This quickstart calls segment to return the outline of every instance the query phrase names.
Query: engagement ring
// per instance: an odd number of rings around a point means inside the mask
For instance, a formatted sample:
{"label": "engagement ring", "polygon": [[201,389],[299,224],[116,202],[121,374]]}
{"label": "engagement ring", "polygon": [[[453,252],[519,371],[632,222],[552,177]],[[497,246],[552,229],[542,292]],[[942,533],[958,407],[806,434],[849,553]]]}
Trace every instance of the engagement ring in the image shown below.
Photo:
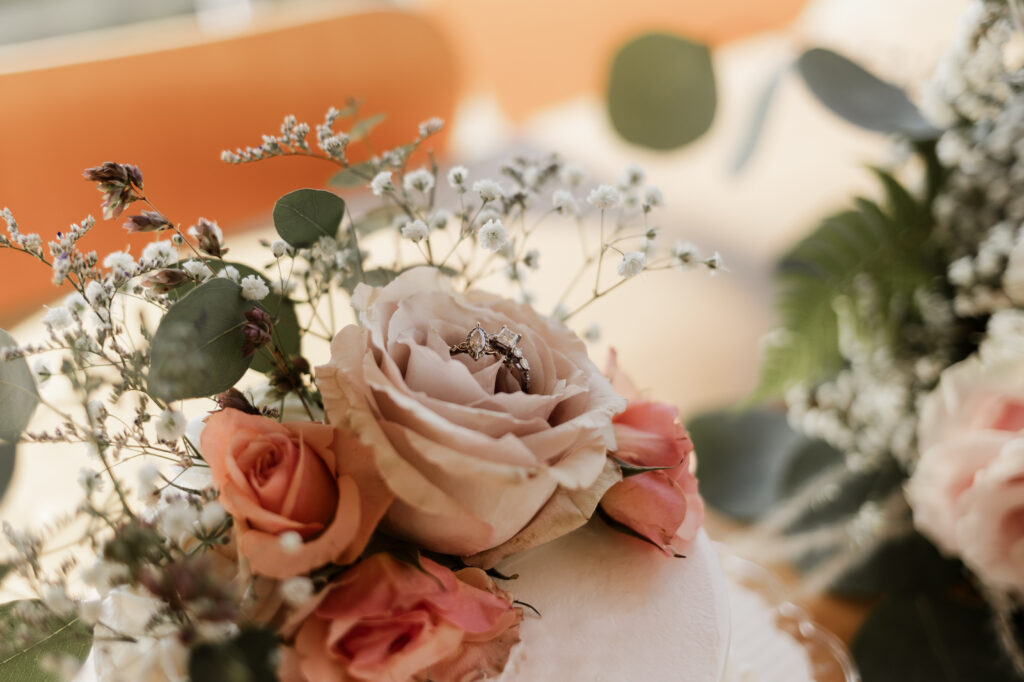
{"label": "engagement ring", "polygon": [[501,358],[505,367],[519,384],[522,391],[528,393],[531,387],[529,363],[517,345],[522,338],[521,334],[515,333],[504,325],[497,334],[488,334],[478,322],[469,332],[464,341],[449,346],[450,354],[455,355],[462,353],[468,354],[472,359],[477,360],[486,355],[493,355]]}

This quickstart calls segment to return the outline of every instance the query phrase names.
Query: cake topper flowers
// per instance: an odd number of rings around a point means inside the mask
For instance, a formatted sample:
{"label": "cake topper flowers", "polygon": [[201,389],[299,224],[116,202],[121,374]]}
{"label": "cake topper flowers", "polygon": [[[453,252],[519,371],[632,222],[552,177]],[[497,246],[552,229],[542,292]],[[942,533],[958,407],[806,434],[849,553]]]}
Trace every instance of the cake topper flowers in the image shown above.
{"label": "cake topper flowers", "polygon": [[[690,465],[692,449],[673,408],[621,394],[588,355],[585,344],[565,325],[577,312],[643,271],[688,267],[720,268],[719,257],[700,259],[690,247],[663,253],[650,217],[663,198],[631,167],[618,185],[586,188],[582,174],[556,158],[518,159],[503,167],[504,181],[478,178],[459,165],[444,174],[425,144],[443,125],[436,118],[422,123],[413,142],[354,164],[349,156],[375,123],[354,106],[330,110],[310,146],[310,127],[290,117],[257,147],[223,153],[224,161],[240,164],[283,155],[309,156],[339,166],[333,185],[369,189],[377,203],[359,212],[333,191],[300,188],[279,199],[272,214],[277,237],[255,265],[235,259],[217,222],[199,217],[187,228],[162,210],[139,168],[109,161],[83,174],[102,191],[105,219],[122,219],[129,248],[102,256],[78,248],[90,229],[115,229],[88,218],[44,246],[40,235],[23,233],[8,209],[2,247],[51,267],[54,283],[74,290],[45,314],[46,339],[23,346],[3,336],[1,402],[18,406],[2,417],[5,448],[21,441],[86,446],[95,464],[79,476],[85,498],[59,526],[90,548],[85,560],[49,561],[58,529],[3,529],[13,549],[3,566],[7,580],[22,580],[40,596],[7,609],[0,669],[32,649],[49,669],[72,667],[92,645],[98,679],[220,679],[234,665],[259,678],[312,682],[331,679],[448,681],[501,673],[529,606],[516,601],[513,578],[491,570],[501,559],[574,531],[603,507],[607,520],[675,555],[686,550],[704,516]],[[531,306],[527,285],[542,256],[529,239],[544,220],[573,220],[580,226],[584,263],[549,316]],[[481,283],[500,272],[521,292],[519,302],[484,290]],[[398,248],[367,248],[363,242],[384,229],[396,236]],[[596,212],[598,239],[589,233],[583,206]],[[346,302],[356,314],[354,325],[336,322]],[[133,477],[121,474],[137,460],[145,461]]]}

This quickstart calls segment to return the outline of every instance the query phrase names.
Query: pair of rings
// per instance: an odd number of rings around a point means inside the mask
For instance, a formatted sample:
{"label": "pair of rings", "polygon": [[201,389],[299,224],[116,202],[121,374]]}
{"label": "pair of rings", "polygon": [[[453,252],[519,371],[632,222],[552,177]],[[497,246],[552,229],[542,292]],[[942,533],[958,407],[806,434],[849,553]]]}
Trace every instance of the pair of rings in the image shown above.
{"label": "pair of rings", "polygon": [[529,364],[518,344],[523,335],[511,331],[505,324],[497,334],[488,334],[478,322],[468,333],[464,341],[449,346],[450,355],[467,354],[475,361],[489,354],[500,358],[504,366],[518,383],[523,392],[529,392],[531,385]]}

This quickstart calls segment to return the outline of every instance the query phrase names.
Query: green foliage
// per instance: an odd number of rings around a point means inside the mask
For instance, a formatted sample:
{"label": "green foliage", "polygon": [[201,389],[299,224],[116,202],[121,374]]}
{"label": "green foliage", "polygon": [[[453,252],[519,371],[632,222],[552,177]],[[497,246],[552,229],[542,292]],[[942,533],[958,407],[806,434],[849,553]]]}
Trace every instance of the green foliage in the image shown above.
{"label": "green foliage", "polygon": [[872,612],[858,633],[852,645],[852,653],[864,680],[871,682],[923,682],[965,680],[995,682],[1018,680],[1004,654],[1000,651],[989,611],[978,601],[968,600],[932,591],[924,592],[912,591],[894,595]]}
{"label": "green foliage", "polygon": [[[301,354],[301,331],[294,303],[290,300],[272,292],[257,304],[271,315],[274,321],[274,344],[287,356]],[[269,288],[270,284],[269,278],[248,265],[237,263],[211,259],[208,264],[217,275],[226,267],[231,266],[239,272],[239,279],[252,275],[261,277]],[[170,291],[168,295],[172,301],[177,301],[197,287],[196,283],[188,281],[182,285]],[[273,369],[272,363],[262,354],[258,353],[253,358],[251,367],[256,371],[265,373]]]}
{"label": "green foliage", "polygon": [[940,132],[927,122],[903,90],[878,78],[857,64],[837,53],[823,48],[814,48],[804,52],[797,60],[796,67],[810,89],[820,102],[848,122],[866,129],[889,134],[902,134],[914,140],[934,139]]}
{"label": "green foliage", "polygon": [[285,195],[276,202],[273,212],[273,220],[278,234],[290,245],[297,248],[309,247],[323,236],[336,237],[345,211],[345,201],[329,191],[310,189],[299,189]]}
{"label": "green foliage", "polygon": [[[72,656],[80,661],[86,658],[92,642],[92,629],[73,616],[66,618],[51,615],[43,618],[44,632],[32,638],[27,645],[16,645],[11,639],[0,643],[0,682],[61,682],[61,676],[43,670],[43,661],[49,657],[60,656]],[[41,606],[36,602],[14,601],[0,605],[0,623],[5,634],[16,631],[16,624],[20,619],[18,613],[19,608],[36,607],[42,612]]]}
{"label": "green foliage", "polygon": [[162,319],[154,335],[151,347],[151,367],[149,377],[149,392],[155,396],[169,401],[214,395],[231,388],[250,366],[252,358],[244,358],[241,350],[244,340],[242,328],[246,321],[244,314],[253,304],[242,297],[240,286],[229,279],[218,277],[204,282],[177,302]]}
{"label": "green foliage", "polygon": [[375,173],[376,165],[372,162],[368,161],[349,166],[335,174],[328,181],[328,185],[341,188],[351,188],[368,186]]}
{"label": "green foliage", "polygon": [[606,96],[611,122],[620,135],[633,144],[660,150],[676,149],[699,138],[711,127],[717,104],[717,87],[708,47],[674,35],[652,33],[643,35],[629,42],[616,54],[611,68]]}
{"label": "green foliage", "polygon": [[[820,381],[843,367],[839,335],[840,311],[852,312],[844,318],[857,331],[894,342],[898,337],[901,324],[913,314],[913,297],[918,288],[930,286],[943,267],[930,237],[932,224],[928,203],[916,200],[888,173],[875,169],[886,191],[884,204],[858,197],[853,207],[825,219],[820,227],[783,258],[777,273],[779,292],[777,307],[781,323],[780,336],[765,346],[759,383],[750,400],[773,399],[794,384]],[[878,304],[869,320],[863,316],[863,305]]]}
{"label": "green foliage", "polygon": [[[30,368],[23,356],[0,363],[0,439],[15,440],[27,426],[38,402],[38,394]],[[0,348],[17,347],[17,343],[11,335],[0,328]]]}
{"label": "green foliage", "polygon": [[357,142],[364,139],[379,125],[386,119],[386,114],[379,113],[357,121],[350,129],[348,134],[351,142]]}

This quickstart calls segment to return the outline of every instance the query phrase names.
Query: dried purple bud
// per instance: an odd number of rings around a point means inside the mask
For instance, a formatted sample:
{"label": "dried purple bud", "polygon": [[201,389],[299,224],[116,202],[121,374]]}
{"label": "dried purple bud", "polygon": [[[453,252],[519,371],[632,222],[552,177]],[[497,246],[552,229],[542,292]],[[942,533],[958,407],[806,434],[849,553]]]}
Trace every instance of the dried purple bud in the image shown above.
{"label": "dried purple bud", "polygon": [[222,234],[220,228],[215,224],[201,217],[195,225],[188,231],[197,239],[200,250],[217,258],[221,258],[227,251],[222,245]]}
{"label": "dried purple bud", "polygon": [[142,232],[161,231],[171,228],[171,222],[158,212],[154,211],[143,211],[141,215],[133,215],[128,217],[128,220],[124,224],[124,228],[131,232]]}
{"label": "dried purple bud", "polygon": [[233,387],[227,391],[218,395],[216,401],[221,409],[235,409],[250,414],[260,414],[260,411],[246,398],[244,394]]}
{"label": "dried purple bud", "polygon": [[187,280],[188,276],[185,271],[177,269],[163,269],[156,272],[148,274],[142,278],[141,282],[144,287],[151,288],[158,293],[163,294],[177,287]]}
{"label": "dried purple bud", "polygon": [[83,173],[83,177],[90,181],[98,183],[98,189],[105,195],[102,205],[104,218],[109,219],[118,217],[129,204],[142,198],[143,181],[141,172],[136,166],[111,162],[106,162],[99,166],[86,169]]}
{"label": "dried purple bud", "polygon": [[244,313],[248,321],[241,329],[245,338],[242,348],[243,357],[249,358],[257,349],[269,344],[272,339],[273,322],[269,315],[261,308],[256,307]]}

